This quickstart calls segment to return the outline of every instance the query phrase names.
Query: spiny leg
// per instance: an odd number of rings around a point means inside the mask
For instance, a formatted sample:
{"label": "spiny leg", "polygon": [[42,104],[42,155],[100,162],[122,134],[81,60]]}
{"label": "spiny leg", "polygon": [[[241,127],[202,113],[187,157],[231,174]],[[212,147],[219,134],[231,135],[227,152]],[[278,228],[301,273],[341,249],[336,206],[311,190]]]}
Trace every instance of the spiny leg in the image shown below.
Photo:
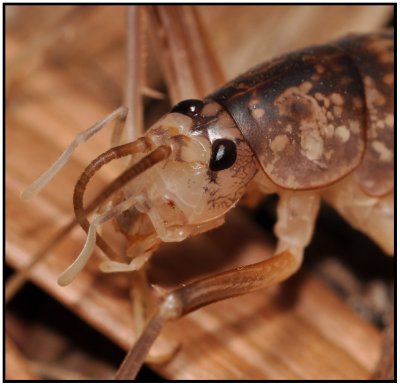
{"label": "spiny leg", "polygon": [[151,27],[151,38],[168,87],[171,102],[175,104],[185,99],[195,98],[200,99],[220,86],[225,82],[223,72],[206,36],[195,6],[150,6],[145,8]]}
{"label": "spiny leg", "polygon": [[127,355],[115,377],[116,380],[127,380],[134,379],[154,341],[167,321],[174,320],[210,303],[255,291],[279,283],[297,271],[300,265],[300,261],[288,251],[262,262],[231,270],[184,286],[168,295],[157,309],[147,324],[143,333],[132,349]]}
{"label": "spiny leg", "polygon": [[367,235],[379,245],[383,251],[389,255],[393,256],[394,252],[394,191],[383,197],[370,197],[361,190],[357,181],[351,175],[347,180],[342,183],[340,187],[328,189],[324,194],[324,199],[328,201],[346,220],[350,224]]}
{"label": "spiny leg", "polygon": [[278,221],[276,227],[276,233],[279,239],[277,253],[273,257],[258,263],[237,268],[196,281],[183,286],[167,295],[162,302],[156,309],[148,322],[142,335],[128,354],[115,376],[116,380],[133,379],[139,370],[151,346],[159,334],[166,322],[179,318],[203,306],[225,299],[256,291],[281,282],[296,272],[301,265],[304,248],[309,243],[315,223],[320,201],[318,196],[310,193],[296,193],[290,192],[281,196],[278,208]]}
{"label": "spiny leg", "polygon": [[[147,272],[148,264],[141,269],[131,273],[132,282],[132,286],[130,294],[132,303],[133,321],[134,321],[135,341],[139,338],[141,334],[144,330],[149,317],[151,316],[150,312],[154,307],[156,301],[154,293],[150,287],[147,277]],[[150,363],[154,365],[158,365],[163,364],[172,359],[181,346],[178,343],[172,347],[168,347],[167,351],[163,352],[150,350],[146,357],[146,363]]]}
{"label": "spiny leg", "polygon": [[[154,292],[150,287],[147,276],[148,263],[140,269],[131,273],[132,285],[130,293],[132,305],[132,311],[134,327],[134,335],[136,341],[145,329],[146,324],[157,301]],[[177,353],[181,346],[180,342],[176,342],[174,345],[166,347],[161,350],[156,347],[152,347],[156,350],[150,350],[145,359],[145,362],[154,365],[161,365],[170,361]]]}

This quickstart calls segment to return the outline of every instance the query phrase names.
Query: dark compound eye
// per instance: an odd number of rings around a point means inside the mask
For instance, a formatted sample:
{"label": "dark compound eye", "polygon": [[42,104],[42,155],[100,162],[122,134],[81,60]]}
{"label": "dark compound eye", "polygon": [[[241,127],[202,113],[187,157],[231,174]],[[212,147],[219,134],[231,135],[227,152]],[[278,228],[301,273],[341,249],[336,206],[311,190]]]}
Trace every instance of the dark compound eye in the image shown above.
{"label": "dark compound eye", "polygon": [[237,156],[236,148],[236,144],[232,140],[224,139],[220,139],[213,142],[212,147],[212,154],[209,166],[210,170],[214,171],[218,171],[223,170],[228,168],[234,164]]}
{"label": "dark compound eye", "polygon": [[175,112],[183,114],[188,116],[193,117],[199,114],[201,109],[204,105],[203,101],[199,100],[191,99],[187,100],[185,100],[179,103],[172,108],[170,112]]}

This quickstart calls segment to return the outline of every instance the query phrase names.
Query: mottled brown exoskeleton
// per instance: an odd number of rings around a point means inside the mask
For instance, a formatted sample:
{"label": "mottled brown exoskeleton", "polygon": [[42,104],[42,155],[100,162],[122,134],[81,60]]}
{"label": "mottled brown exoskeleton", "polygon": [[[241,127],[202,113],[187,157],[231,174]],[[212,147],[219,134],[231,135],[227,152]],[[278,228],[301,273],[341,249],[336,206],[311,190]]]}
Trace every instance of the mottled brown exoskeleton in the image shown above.
{"label": "mottled brown exoskeleton", "polygon": [[[227,212],[252,188],[267,194],[277,193],[279,197],[278,218],[275,228],[278,243],[275,255],[266,261],[218,274],[186,285],[168,294],[154,311],[136,345],[125,360],[130,366],[123,366],[116,379],[123,379],[134,376],[143,362],[154,340],[165,323],[212,302],[253,291],[282,281],[297,271],[301,264],[304,250],[310,241],[321,199],[326,200],[352,225],[369,236],[390,256],[394,251],[394,76],[393,32],[383,32],[367,35],[355,35],[324,45],[303,49],[254,68],[202,100],[188,100],[180,103],[149,129],[145,136],[133,142],[115,147],[98,157],[86,168],[75,188],[74,203],[77,220],[89,234],[81,255],[60,277],[60,284],[67,285],[83,267],[96,243],[111,258],[102,264],[103,271],[140,270],[161,242],[178,241],[221,225]],[[83,205],[83,194],[90,179],[101,167],[112,160],[131,155],[130,165],[126,172],[109,185],[85,211]],[[112,261],[118,255],[96,233],[97,226],[114,217],[129,241],[127,255],[133,260],[128,264]],[[77,138],[72,147],[92,135],[112,119],[124,120],[127,109],[121,108]],[[60,163],[24,194],[26,199],[36,193],[60,167]],[[87,213],[101,205],[91,223],[86,219]]]}

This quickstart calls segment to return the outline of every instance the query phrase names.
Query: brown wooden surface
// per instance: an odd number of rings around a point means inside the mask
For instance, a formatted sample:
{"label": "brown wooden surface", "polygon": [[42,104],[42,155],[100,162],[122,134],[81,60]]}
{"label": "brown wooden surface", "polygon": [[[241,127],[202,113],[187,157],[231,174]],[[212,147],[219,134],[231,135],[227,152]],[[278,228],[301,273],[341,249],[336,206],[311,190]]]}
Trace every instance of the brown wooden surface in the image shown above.
{"label": "brown wooden surface", "polygon": [[[73,160],[42,194],[32,202],[20,202],[19,193],[57,157],[78,131],[89,126],[118,106],[122,99],[125,67],[124,44],[124,7],[43,7],[25,8],[7,8],[8,25],[6,46],[7,62],[6,180],[6,258],[8,264],[18,269],[27,265],[32,255],[71,215],[71,197],[73,185],[84,166],[108,146],[109,133],[100,134],[78,151]],[[301,275],[284,287],[283,293],[277,288],[212,305],[168,326],[159,343],[160,351],[179,340],[182,344],[181,352],[166,366],[157,368],[157,372],[170,379],[366,379],[378,360],[381,338],[379,331],[344,304],[314,275]],[[258,62],[290,49],[321,42],[349,31],[364,31],[384,25],[392,11],[390,7],[212,7],[202,7],[200,11],[209,37],[228,77],[235,75]],[[122,274],[106,275],[98,271],[99,256],[94,257],[88,266],[73,284],[65,288],[57,287],[56,278],[78,253],[83,243],[83,232],[77,229],[58,246],[43,263],[32,271],[31,280],[125,350],[133,343],[132,320],[128,298],[130,280]],[[242,213],[234,213],[223,230],[189,240],[181,245],[165,246],[154,259],[154,278],[165,284],[175,284],[194,276],[267,257],[272,251],[271,243]],[[108,167],[92,185],[91,192],[116,175],[119,165]],[[244,240],[237,247],[229,249],[220,240],[224,237]]]}
{"label": "brown wooden surface", "polygon": [[216,49],[215,53],[219,59],[227,77],[231,78],[253,66],[283,53],[304,47],[311,44],[321,44],[350,33],[358,33],[367,32],[383,26],[390,18],[392,8],[387,6],[333,6],[239,6],[227,8],[223,6],[213,7],[212,11],[204,7],[200,7],[203,14],[203,18]]}
{"label": "brown wooden surface", "polygon": [[27,361],[13,341],[7,336],[5,341],[6,351],[6,361],[5,378],[8,380],[38,380],[40,379],[34,371],[31,366]]}

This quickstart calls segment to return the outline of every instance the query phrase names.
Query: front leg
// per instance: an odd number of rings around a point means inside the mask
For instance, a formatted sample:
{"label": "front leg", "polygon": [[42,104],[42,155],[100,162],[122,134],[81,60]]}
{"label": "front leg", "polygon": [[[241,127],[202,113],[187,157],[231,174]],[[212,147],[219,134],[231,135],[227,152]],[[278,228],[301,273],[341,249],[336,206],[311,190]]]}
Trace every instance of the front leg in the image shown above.
{"label": "front leg", "polygon": [[274,229],[275,233],[278,238],[278,243],[276,253],[282,252],[289,249],[298,259],[302,260],[304,249],[310,242],[314,231],[315,222],[318,212],[320,204],[320,198],[318,194],[307,192],[296,192],[286,191],[281,193],[277,211],[277,222]]}
{"label": "front leg", "polygon": [[319,205],[319,196],[307,193],[286,193],[281,195],[278,211],[278,221],[275,230],[279,240],[277,251],[285,250],[264,261],[230,270],[187,284],[168,294],[157,308],[148,322],[141,336],[128,354],[116,375],[115,379],[133,379],[136,375],[145,359],[150,348],[166,322],[178,318],[206,305],[225,299],[248,293],[280,283],[296,272],[301,265],[304,247],[308,244],[311,238]]}

